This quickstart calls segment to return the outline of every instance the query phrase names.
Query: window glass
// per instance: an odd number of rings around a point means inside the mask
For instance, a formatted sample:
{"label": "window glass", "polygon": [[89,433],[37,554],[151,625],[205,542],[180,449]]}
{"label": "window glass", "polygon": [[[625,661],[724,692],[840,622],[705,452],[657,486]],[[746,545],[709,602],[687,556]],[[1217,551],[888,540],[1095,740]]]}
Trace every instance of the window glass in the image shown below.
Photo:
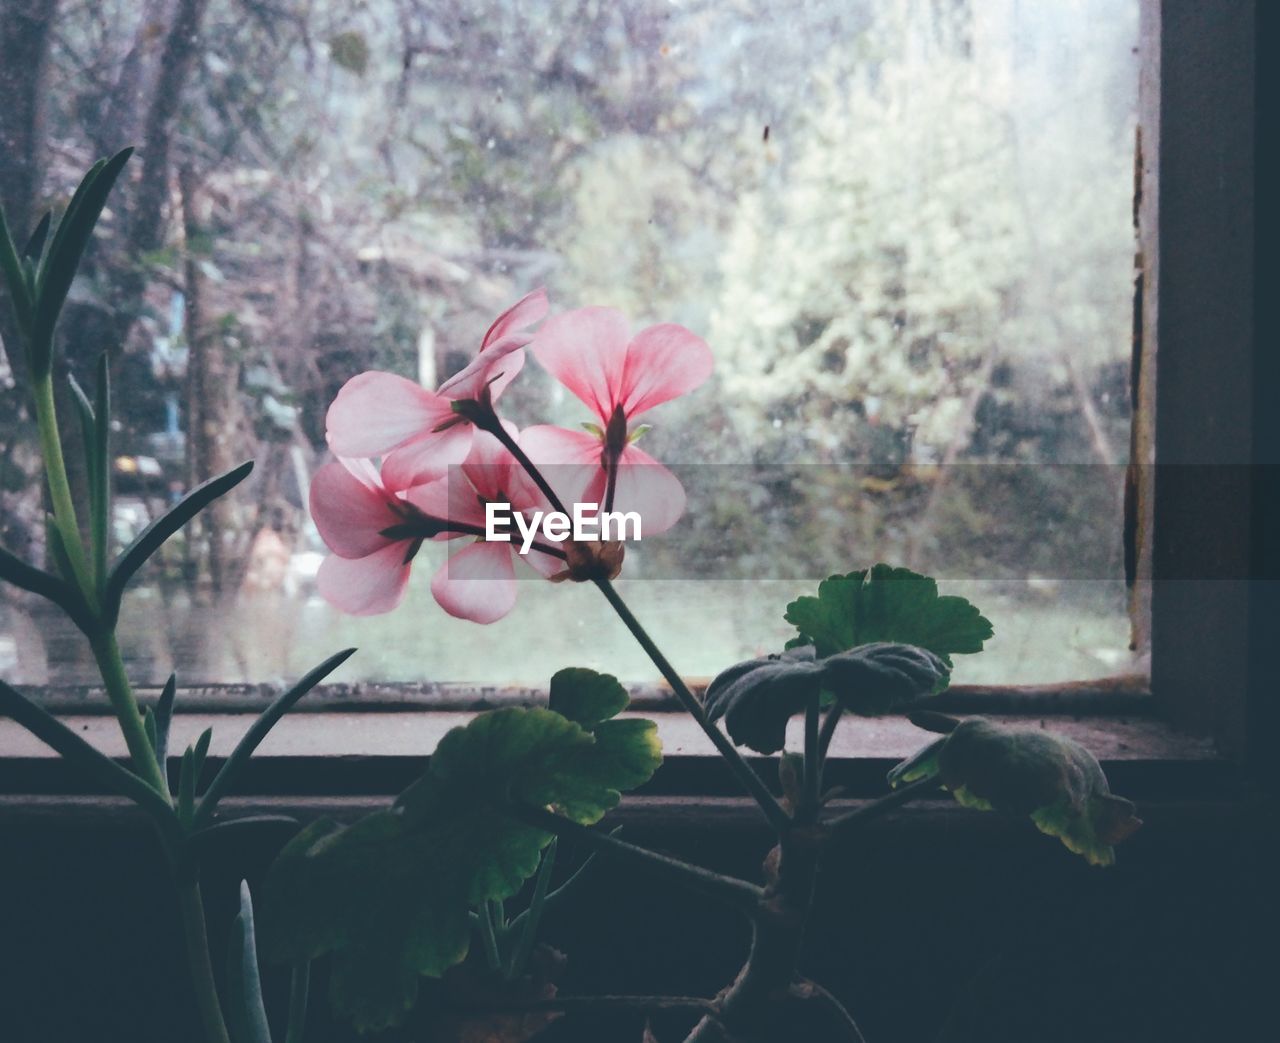
{"label": "window glass", "polygon": [[[428,580],[450,547],[425,545],[403,606],[384,618],[352,619],[326,605],[314,587],[324,548],[304,508],[309,477],[324,460],[324,409],[347,378],[374,367],[436,385],[471,358],[492,318],[530,289],[545,284],[555,311],[599,303],[622,308],[636,323],[681,322],[712,344],[717,372],[698,392],[654,410],[643,448],[679,473],[690,499],[677,528],[631,548],[620,587],[679,670],[700,676],[784,642],[783,605],[827,575],[884,560],[930,573],[980,605],[997,626],[986,655],[958,664],[955,681],[1052,683],[1132,670],[1121,538],[1123,474],[1129,446],[1137,0],[820,0],[441,3],[428,0],[246,4],[213,1],[175,56],[165,5],[150,2],[59,5],[37,89],[44,119],[31,151],[35,201],[59,205],[91,158],[134,141],[156,154],[158,125],[168,130],[168,159],[158,189],[135,160],[64,324],[69,361],[87,378],[98,350],[114,345],[118,402],[115,531],[122,542],[192,482],[255,456],[256,475],[141,577],[126,602],[125,651],[137,682],[273,681],[295,676],[339,646],[361,647],[340,677],[540,685],[563,664],[590,666],[639,682],[657,675],[593,588],[527,579],[513,614],[487,628],[449,618],[432,603]],[[0,604],[0,677],[27,683],[92,682],[82,640],[35,601],[6,592]],[[6,547],[39,557],[42,543],[31,426],[8,404],[0,428],[0,521]],[[532,361],[502,401],[514,422],[577,425],[588,413]],[[148,204],[167,218],[163,234],[142,234]],[[178,66],[181,104],[157,105]],[[17,366],[5,370],[7,404],[22,392]]]}

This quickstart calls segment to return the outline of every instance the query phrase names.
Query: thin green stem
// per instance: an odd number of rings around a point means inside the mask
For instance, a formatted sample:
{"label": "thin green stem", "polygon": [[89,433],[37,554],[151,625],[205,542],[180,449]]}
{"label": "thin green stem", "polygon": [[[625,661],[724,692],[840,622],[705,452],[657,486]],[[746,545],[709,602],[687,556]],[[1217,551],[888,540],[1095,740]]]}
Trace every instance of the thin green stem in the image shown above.
{"label": "thin green stem", "polygon": [[823,721],[819,741],[819,752],[821,760],[825,763],[837,726],[844,712],[843,707],[839,702],[831,707]]}
{"label": "thin green stem", "polygon": [[903,786],[884,796],[834,818],[826,823],[833,837],[839,836],[894,809],[941,788],[943,784],[941,777],[936,775]]}
{"label": "thin green stem", "polygon": [[599,578],[594,581],[616,612],[667,681],[679,700],[726,760],[730,768],[757,802],[777,832],[784,835],[789,829],[791,820],[772,793],[729,739],[708,717],[700,701],[696,698],[647,633],[608,579]]}
{"label": "thin green stem", "polygon": [[[677,697],[726,760],[730,768],[754,798],[779,835],[786,834],[792,821],[772,793],[732,743],[708,717],[700,701],[696,698],[647,633],[606,577],[593,580],[635,638],[671,686]],[[556,510],[567,514],[564,506],[539,469],[527,456],[489,406],[487,411],[474,418],[473,422],[496,437],[508,449]]]}
{"label": "thin green stem", "polygon": [[477,923],[487,963],[490,970],[497,971],[501,969],[502,963],[499,952],[496,935],[496,928],[490,903],[486,901],[481,903]]}
{"label": "thin green stem", "polygon": [[178,882],[179,895],[187,954],[201,1020],[207,1043],[231,1043],[217,994],[210,957],[202,899],[198,879],[193,878]]}
{"label": "thin green stem", "polygon": [[522,974],[536,943],[536,937],[545,904],[556,857],[558,838],[553,838],[550,844],[544,849],[527,915],[516,943],[513,947],[505,971],[505,977],[510,980]]}
{"label": "thin green stem", "polygon": [[537,467],[505,428],[495,414],[491,414],[491,423],[487,418],[483,418],[483,422],[477,422],[477,426],[492,434],[510,451],[517,461],[546,497],[551,506],[557,511],[567,514],[565,506]]}
{"label": "thin green stem", "polygon": [[69,483],[58,427],[52,380],[48,375],[35,380],[33,390],[40,441],[53,510],[54,522],[64,545],[65,552],[74,575],[70,577],[79,587],[90,605],[97,605],[98,596],[85,554]]}
{"label": "thin green stem", "polygon": [[806,704],[804,739],[804,787],[800,811],[805,821],[811,821],[820,804],[822,771],[822,759],[819,733],[820,729],[821,692],[815,687]]}
{"label": "thin green stem", "polygon": [[292,970],[288,1019],[284,1043],[302,1043],[304,1033],[308,1003],[310,971],[310,961],[302,961],[294,965]]}
{"label": "thin green stem", "polygon": [[135,772],[169,801],[170,794],[167,780],[146,734],[141,714],[126,673],[114,631],[108,631],[93,637],[91,645],[107,691],[130,753]]}
{"label": "thin green stem", "polygon": [[753,912],[765,896],[763,889],[746,881],[724,875],[618,839],[610,834],[593,830],[543,808],[522,805],[512,811],[523,822],[559,836],[574,839],[600,852],[632,863],[745,911]]}

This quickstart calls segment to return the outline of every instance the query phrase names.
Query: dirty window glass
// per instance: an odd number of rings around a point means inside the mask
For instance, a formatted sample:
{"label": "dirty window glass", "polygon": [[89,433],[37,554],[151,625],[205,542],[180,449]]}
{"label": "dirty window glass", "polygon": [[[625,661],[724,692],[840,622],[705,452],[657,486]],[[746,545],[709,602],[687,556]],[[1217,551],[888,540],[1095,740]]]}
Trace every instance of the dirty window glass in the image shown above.
{"label": "dirty window glass", "polygon": [[[955,681],[1051,683],[1133,670],[1123,573],[1122,482],[1129,446],[1137,0],[1016,0],[510,3],[506,0],[243,4],[212,0],[197,31],[178,42],[181,92],[160,105],[175,60],[165,4],[59,4],[35,88],[42,117],[24,152],[0,154],[5,206],[25,227],[44,204],[60,205],[89,161],[128,143],[167,152],[157,180],[135,161],[63,324],[70,366],[87,377],[100,350],[111,348],[119,402],[114,530],[122,543],[193,482],[254,456],[256,475],[143,575],[126,601],[125,653],[137,682],[159,682],[174,668],[187,683],[290,679],[342,645],[361,647],[340,677],[538,685],[570,662],[646,682],[657,675],[592,588],[527,579],[511,616],[487,628],[449,618],[432,603],[428,581],[448,548],[426,545],[403,606],[375,620],[342,617],[317,596],[314,575],[325,550],[304,508],[310,477],[325,459],[324,410],[345,379],[366,368],[392,370],[433,387],[469,360],[492,317],[531,288],[546,285],[554,310],[608,303],[642,322],[677,321],[705,336],[716,355],[716,375],[696,393],[653,411],[644,449],[676,470],[690,495],[686,515],[672,533],[632,548],[620,587],[680,670],[700,676],[785,641],[784,604],[826,575],[886,560],[930,573],[979,604],[997,626],[987,654],[959,665]],[[0,677],[32,685],[92,681],[82,639],[35,601],[6,590],[0,603]],[[0,513],[6,547],[39,558],[43,542],[32,424],[19,412],[19,367],[3,365]],[[591,419],[532,361],[503,400],[517,424]]]}

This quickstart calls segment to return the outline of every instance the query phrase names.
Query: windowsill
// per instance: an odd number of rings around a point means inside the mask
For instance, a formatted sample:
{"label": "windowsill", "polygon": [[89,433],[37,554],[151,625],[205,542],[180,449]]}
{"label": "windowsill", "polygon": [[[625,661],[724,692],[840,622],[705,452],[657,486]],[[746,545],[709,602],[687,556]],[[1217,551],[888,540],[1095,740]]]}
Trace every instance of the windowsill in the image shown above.
{"label": "windowsill", "polygon": [[[292,714],[280,722],[256,752],[241,789],[265,797],[283,795],[365,799],[397,793],[422,772],[424,760],[447,731],[474,716],[462,711],[320,713]],[[1210,740],[1178,732],[1165,723],[1146,715],[1012,717],[1009,721],[1023,727],[1042,727],[1074,738],[1093,752],[1105,766],[1115,790],[1135,799],[1220,797],[1233,791],[1234,766],[1218,757]],[[900,717],[843,720],[832,743],[828,782],[857,798],[883,792],[886,770],[929,743],[933,737]],[[644,714],[657,722],[665,756],[664,766],[642,793],[648,796],[735,797],[739,791],[695,722],[682,712]],[[0,793],[83,794],[86,789],[54,752],[12,721],[0,719]],[[179,753],[206,728],[213,728],[209,759],[214,765],[229,754],[256,716],[244,713],[187,713],[174,718],[169,749]],[[110,757],[125,758],[125,745],[113,717],[97,714],[63,716],[64,723]],[[802,721],[792,720],[788,747],[800,748]],[[772,780],[773,769],[762,765],[766,779]]]}

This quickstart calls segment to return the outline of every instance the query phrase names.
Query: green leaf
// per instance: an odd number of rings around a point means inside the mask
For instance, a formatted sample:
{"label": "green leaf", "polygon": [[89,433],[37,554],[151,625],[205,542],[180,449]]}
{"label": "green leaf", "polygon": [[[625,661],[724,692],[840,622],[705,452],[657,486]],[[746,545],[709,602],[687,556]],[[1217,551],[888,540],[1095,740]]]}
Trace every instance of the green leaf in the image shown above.
{"label": "green leaf", "polygon": [[38,264],[40,263],[48,235],[52,219],[52,211],[46,211],[38,222],[28,239],[22,251],[23,258]]}
{"label": "green leaf", "polygon": [[201,774],[211,741],[212,727],[205,729],[198,738],[193,751],[193,763],[194,775],[197,781]]}
{"label": "green leaf", "polygon": [[[443,737],[425,775],[403,793],[390,810],[376,813],[345,828],[316,823],[287,846],[268,874],[264,942],[272,960],[296,961],[334,952],[330,994],[336,1008],[366,1030],[396,1023],[416,998],[420,976],[438,976],[465,957],[470,941],[469,910],[484,903],[511,897],[536,870],[551,834],[523,823],[515,814],[519,806],[551,807],[580,824],[593,824],[620,800],[620,791],[646,781],[661,761],[654,724],[644,720],[602,721],[592,731],[550,709],[510,707],[482,714]],[[613,700],[602,694],[606,686],[584,677],[582,705],[598,708]]]}
{"label": "green leaf", "polygon": [[151,814],[172,837],[176,823],[168,800],[135,774],[102,753],[57,719],[7,684],[0,680],[0,713],[12,719],[62,756],[88,779],[108,790],[125,795]]}
{"label": "green leaf", "polygon": [[813,657],[812,648],[793,650],[737,664],[717,675],[708,686],[704,698],[710,720],[725,718],[726,729],[734,742],[762,753],[773,754],[785,746],[787,724],[791,717],[804,710],[807,702],[821,689],[823,668]]}
{"label": "green leaf", "polygon": [[242,881],[240,887],[240,909],[233,926],[229,943],[228,964],[228,1028],[234,1043],[272,1043],[263,999],[257,952],[252,900],[247,881]]}
{"label": "green leaf", "polygon": [[228,492],[246,478],[253,469],[253,461],[247,461],[237,467],[194,488],[168,511],[149,524],[125,550],[109,572],[104,597],[104,618],[112,625],[118,616],[121,601],[126,585],[137,571],[164,542],[190,521],[193,517],[216,499]]}
{"label": "green leaf", "polygon": [[892,786],[939,775],[961,805],[1029,817],[1043,833],[1059,837],[1065,846],[1095,865],[1111,865],[1115,859],[1113,847],[1141,826],[1131,802],[1111,794],[1104,772],[1092,753],[1075,741],[1035,728],[1009,728],[981,718],[964,719],[953,731],[889,773]]}
{"label": "green leaf", "polygon": [[100,442],[101,424],[87,395],[73,375],[68,373],[67,378],[81,426],[84,448],[90,505],[90,521],[95,541],[99,532],[105,532],[106,506],[105,502],[106,476],[106,447]]}
{"label": "green leaf", "polygon": [[784,618],[799,629],[797,643],[814,645],[818,659],[873,642],[890,642],[918,646],[935,654],[950,668],[952,654],[979,652],[994,632],[991,623],[966,599],[955,596],[939,596],[935,580],[904,569],[878,564],[872,568],[829,578],[819,585],[817,596],[801,597],[789,604]]}
{"label": "green leaf", "polygon": [[208,787],[194,816],[194,825],[198,828],[211,820],[220,799],[234,782],[257,748],[275,725],[294,705],[355,652],[356,648],[349,648],[331,656],[309,672],[290,688],[273,700],[246,732]]}
{"label": "green leaf", "polygon": [[58,225],[38,275],[36,297],[33,308],[31,338],[33,348],[39,347],[42,356],[32,360],[36,377],[49,372],[48,346],[52,343],[53,331],[80,262],[113,186],[133,150],[126,148],[109,159],[95,164],[83,180]]}
{"label": "green leaf", "polygon": [[889,713],[914,698],[930,694],[944,686],[950,671],[939,656],[919,647],[877,641],[815,660],[812,646],[795,647],[782,653],[739,663],[718,675],[706,689],[705,706],[712,721],[724,716],[727,731],[735,742],[767,755],[784,747],[787,723],[820,691],[826,691],[848,711],[863,716]]}
{"label": "green leaf", "polygon": [[154,746],[156,756],[162,775],[166,775],[166,766],[169,734],[176,694],[176,675],[171,673],[167,680],[155,707],[156,740]]}
{"label": "green leaf", "polygon": [[2,273],[15,311],[19,326],[26,335],[28,331],[32,304],[31,287],[6,221],[3,207],[0,207],[0,273]]}
{"label": "green leaf", "polygon": [[212,825],[195,829],[189,834],[187,850],[195,856],[203,856],[221,844],[227,844],[245,839],[246,835],[260,832],[284,834],[286,827],[298,828],[299,822],[294,816],[279,814],[262,814],[216,822]]}
{"label": "green leaf", "polygon": [[567,668],[559,671],[552,677],[549,692],[549,708],[589,730],[599,723],[615,716],[629,703],[629,696],[621,684],[612,676],[583,668]]}
{"label": "green leaf", "polygon": [[96,393],[93,412],[96,422],[94,442],[97,455],[91,475],[91,484],[96,500],[92,517],[92,537],[95,556],[95,575],[101,589],[105,584],[111,527],[110,520],[112,511],[110,474],[111,462],[111,404],[109,356],[104,352],[99,356]]}
{"label": "green leaf", "polygon": [[179,781],[176,808],[179,819],[186,827],[190,828],[192,824],[195,794],[194,751],[193,747],[188,746],[181,759],[179,770]]}
{"label": "green leaf", "polygon": [[22,589],[41,596],[62,608],[81,631],[87,634],[93,627],[94,621],[79,591],[60,578],[28,564],[4,549],[0,547],[0,579]]}
{"label": "green leaf", "polygon": [[943,690],[949,681],[950,667],[941,656],[919,646],[882,641],[862,645],[845,652],[835,653],[822,660],[823,686],[848,712],[865,716],[890,713],[912,700]]}

